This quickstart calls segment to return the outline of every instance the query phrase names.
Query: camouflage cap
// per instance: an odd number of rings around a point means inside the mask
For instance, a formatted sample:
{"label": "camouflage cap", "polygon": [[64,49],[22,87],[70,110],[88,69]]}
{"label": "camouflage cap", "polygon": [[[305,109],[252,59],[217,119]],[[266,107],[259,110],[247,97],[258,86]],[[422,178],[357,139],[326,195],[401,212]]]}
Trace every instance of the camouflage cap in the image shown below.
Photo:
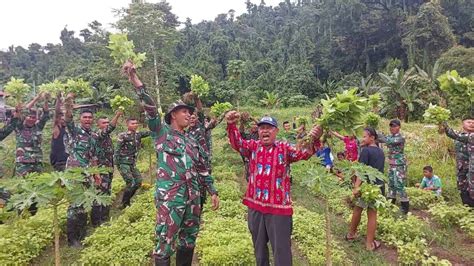
{"label": "camouflage cap", "polygon": [[182,108],[186,108],[192,113],[194,112],[194,108],[186,104],[181,100],[178,100],[170,105],[165,116],[165,121],[167,124],[171,124],[171,113],[177,110]]}

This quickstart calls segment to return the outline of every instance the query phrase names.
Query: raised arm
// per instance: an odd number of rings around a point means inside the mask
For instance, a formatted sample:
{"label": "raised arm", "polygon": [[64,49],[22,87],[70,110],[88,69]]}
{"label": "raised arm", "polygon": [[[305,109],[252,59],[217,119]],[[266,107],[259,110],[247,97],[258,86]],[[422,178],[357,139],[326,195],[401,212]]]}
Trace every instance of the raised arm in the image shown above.
{"label": "raised arm", "polygon": [[449,138],[465,143],[468,143],[469,139],[469,135],[467,134],[461,134],[461,133],[456,131],[451,128],[445,123],[443,126],[444,126],[446,134]]}
{"label": "raised arm", "polygon": [[31,109],[41,97],[41,94],[36,95],[30,102],[28,102],[25,106],[26,109]]}
{"label": "raised arm", "polygon": [[227,131],[229,140],[231,145],[234,150],[238,151],[241,155],[245,157],[249,157],[251,154],[251,152],[249,148],[249,144],[250,142],[242,138],[241,134],[237,128],[236,123],[240,118],[240,114],[235,111],[231,111],[226,114],[227,126]]}
{"label": "raised arm", "polygon": [[377,132],[377,138],[378,142],[387,144],[388,145],[397,144],[401,144],[405,142],[405,141],[404,137],[400,134],[399,134],[395,136],[386,136],[382,133],[381,132]]}
{"label": "raised arm", "polygon": [[321,127],[319,126],[314,126],[310,132],[309,133],[310,138],[312,138],[310,144],[305,147],[301,148],[298,148],[292,145],[288,144],[289,157],[290,163],[296,162],[302,160],[306,160],[310,158],[317,150],[321,148],[321,144],[319,139],[321,138],[323,131]]}
{"label": "raised arm", "polygon": [[148,124],[151,131],[158,132],[162,129],[162,123],[160,115],[158,114],[157,107],[154,101],[151,97],[147,92],[145,86],[138,76],[136,72],[136,67],[130,62],[126,62],[122,68],[122,72],[127,76],[135,88],[135,90],[144,108],[145,112],[148,117]]}
{"label": "raised arm", "polygon": [[345,139],[344,138],[344,136],[339,133],[335,131],[330,131],[329,133],[334,136],[340,139],[341,140]]}
{"label": "raised arm", "polygon": [[124,113],[120,110],[117,110],[115,113],[115,114],[110,123],[114,128],[116,127],[119,119],[123,114]]}

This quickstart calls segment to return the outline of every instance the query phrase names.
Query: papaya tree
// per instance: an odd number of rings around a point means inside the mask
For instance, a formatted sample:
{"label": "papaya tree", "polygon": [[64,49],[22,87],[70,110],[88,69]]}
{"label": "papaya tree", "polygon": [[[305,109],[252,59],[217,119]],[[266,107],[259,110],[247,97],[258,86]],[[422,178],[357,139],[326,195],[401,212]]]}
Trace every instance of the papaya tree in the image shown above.
{"label": "papaya tree", "polygon": [[53,208],[53,214],[54,246],[55,261],[55,265],[60,265],[60,232],[59,217],[58,213],[61,206],[69,204],[75,206],[83,206],[86,211],[91,211],[93,204],[108,205],[112,202],[110,196],[101,192],[92,186],[85,186],[88,182],[85,178],[96,176],[102,173],[108,173],[108,168],[86,168],[88,169],[74,168],[63,172],[41,173],[32,173],[21,179],[11,179],[6,182],[6,187],[13,194],[9,200],[7,207],[9,209],[15,209],[21,212],[25,211],[34,204],[40,208]]}

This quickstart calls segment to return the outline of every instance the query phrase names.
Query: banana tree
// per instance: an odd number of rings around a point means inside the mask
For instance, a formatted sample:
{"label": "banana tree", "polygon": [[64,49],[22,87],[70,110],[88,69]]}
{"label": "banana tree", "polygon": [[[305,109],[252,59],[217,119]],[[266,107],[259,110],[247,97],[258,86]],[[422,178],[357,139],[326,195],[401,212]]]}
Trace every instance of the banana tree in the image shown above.
{"label": "banana tree", "polygon": [[272,109],[276,108],[280,104],[281,100],[279,97],[278,93],[271,92],[265,91],[265,98],[260,100],[260,103],[264,106],[268,108],[272,108]]}
{"label": "banana tree", "polygon": [[384,85],[381,89],[382,96],[385,101],[385,106],[382,110],[382,112],[387,112],[394,111],[398,118],[408,122],[409,115],[414,111],[417,104],[421,105],[425,104],[421,96],[427,92],[427,88],[424,86],[416,86],[415,79],[422,79],[422,77],[415,73],[416,69],[412,68],[406,71],[395,68],[390,75],[386,73],[378,73]]}
{"label": "banana tree", "polygon": [[58,212],[61,206],[68,204],[75,206],[83,206],[87,212],[91,210],[93,204],[108,205],[112,202],[109,195],[103,193],[91,186],[85,186],[85,178],[103,173],[108,173],[108,168],[91,168],[85,169],[77,168],[61,172],[44,173],[40,174],[36,173],[31,174],[22,179],[13,179],[6,181],[6,186],[13,194],[8,203],[7,209],[15,209],[22,212],[30,207],[34,204],[41,208],[53,208],[53,214],[54,243],[55,265],[61,265],[60,256],[60,229]]}

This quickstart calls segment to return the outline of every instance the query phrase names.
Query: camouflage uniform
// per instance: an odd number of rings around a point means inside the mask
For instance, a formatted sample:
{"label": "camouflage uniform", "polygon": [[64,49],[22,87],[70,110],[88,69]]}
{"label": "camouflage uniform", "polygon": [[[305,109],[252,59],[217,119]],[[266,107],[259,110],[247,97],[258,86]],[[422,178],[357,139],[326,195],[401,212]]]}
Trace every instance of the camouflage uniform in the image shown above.
{"label": "camouflage uniform", "polygon": [[[96,188],[106,194],[111,195],[111,185],[113,177],[113,173],[114,163],[113,159],[114,153],[112,139],[109,135],[115,130],[115,126],[109,124],[105,130],[100,130],[97,132],[96,147],[96,154],[97,158],[98,166],[102,167],[106,167],[110,168],[110,172],[106,174],[101,174],[99,180],[94,180],[94,184]],[[91,222],[94,226],[98,226],[107,220],[109,215],[110,206],[94,205],[91,212]]]}
{"label": "camouflage uniform", "polygon": [[[69,138],[68,141],[68,152],[69,156],[66,164],[66,168],[85,168],[93,166],[97,166],[97,161],[96,140],[98,139],[98,135],[90,129],[85,129],[79,126],[76,126],[73,121],[67,121],[66,124]],[[87,215],[84,208],[81,206],[69,205],[67,212],[67,235],[69,244],[74,244],[74,241],[80,241],[86,236]],[[85,186],[93,185],[89,177],[85,177]]]}
{"label": "camouflage uniform", "polygon": [[470,205],[472,205],[474,198],[474,133],[460,133],[455,131],[448,127],[446,131],[447,136],[453,139],[457,140],[456,147],[457,155],[458,185],[461,190],[464,189],[466,190],[471,200]]}
{"label": "camouflage uniform", "polygon": [[39,121],[34,126],[30,127],[25,126],[23,123],[17,123],[15,128],[16,136],[16,155],[15,176],[24,176],[29,173],[38,172],[42,172],[43,170],[42,159],[43,161],[43,155],[41,147],[42,141],[42,131],[44,128],[46,123],[50,117],[48,111],[44,111]]}
{"label": "camouflage uniform", "polygon": [[[19,122],[19,118],[12,118],[10,122],[4,127],[0,130],[0,141],[2,141],[11,134]],[[0,203],[3,204],[7,201],[10,195],[8,191],[7,191],[2,187],[0,187]],[[0,169],[1,177],[3,177],[3,172],[0,165]]]}
{"label": "camouflage uniform", "polygon": [[[204,151],[206,164],[210,173],[211,171],[210,152],[210,148],[209,143],[207,137],[207,132],[204,123],[205,118],[202,112],[198,112],[198,120],[195,126],[189,128],[187,132],[189,136],[195,140],[200,146]],[[206,201],[206,188],[202,185],[200,186],[201,200],[201,211]]]}
{"label": "camouflage uniform", "polygon": [[[144,87],[139,87],[137,92],[141,100],[145,105],[145,109],[148,119],[148,124],[151,131],[151,135],[155,142],[157,158],[157,176],[155,198],[157,212],[156,235],[156,243],[154,251],[155,260],[159,260],[169,264],[169,257],[174,253],[175,243],[178,239],[178,252],[177,259],[184,255],[185,250],[190,251],[191,258],[199,228],[201,212],[200,207],[200,197],[199,182],[204,183],[210,195],[218,194],[213,185],[213,178],[209,176],[204,153],[196,141],[185,134],[172,129],[169,125],[169,115],[165,116],[166,125],[157,113],[156,104],[146,92]],[[186,106],[181,101],[179,105]]]}
{"label": "camouflage uniform", "polygon": [[408,196],[405,189],[406,183],[406,174],[407,168],[406,161],[404,153],[405,139],[400,133],[394,135],[388,136],[384,136],[379,134],[378,138],[379,142],[386,144],[389,150],[388,154],[389,164],[389,171],[388,175],[389,179],[389,188],[388,199],[396,199],[397,194],[400,194],[400,202],[409,202]]}
{"label": "camouflage uniform", "polygon": [[118,169],[122,177],[126,183],[126,187],[123,195],[122,204],[127,207],[130,203],[130,200],[141,185],[142,181],[142,177],[140,173],[136,167],[136,163],[139,150],[141,146],[141,140],[146,137],[150,136],[150,132],[123,132],[118,135],[118,142],[117,147],[115,152],[116,162],[118,166]]}

